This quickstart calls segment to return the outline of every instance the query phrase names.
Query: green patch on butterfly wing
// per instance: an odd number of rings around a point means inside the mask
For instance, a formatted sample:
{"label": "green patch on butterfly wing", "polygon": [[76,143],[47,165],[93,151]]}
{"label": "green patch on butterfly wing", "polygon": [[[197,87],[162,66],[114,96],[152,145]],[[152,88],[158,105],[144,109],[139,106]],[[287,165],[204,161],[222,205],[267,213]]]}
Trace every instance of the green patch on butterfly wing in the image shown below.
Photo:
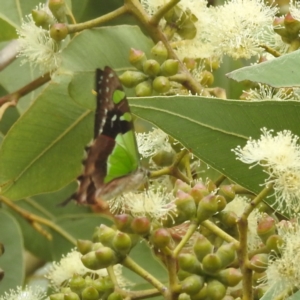
{"label": "green patch on butterfly wing", "polygon": [[115,140],[115,146],[112,152],[108,158],[107,165],[107,174],[104,179],[104,183],[107,183],[115,179],[120,177],[125,176],[134,171],[138,168],[139,164],[139,156],[136,143],[134,131],[130,130],[123,134],[118,134]]}
{"label": "green patch on butterfly wing", "polygon": [[126,96],[124,91],[119,90],[115,90],[113,93],[113,101],[116,105],[122,101]]}

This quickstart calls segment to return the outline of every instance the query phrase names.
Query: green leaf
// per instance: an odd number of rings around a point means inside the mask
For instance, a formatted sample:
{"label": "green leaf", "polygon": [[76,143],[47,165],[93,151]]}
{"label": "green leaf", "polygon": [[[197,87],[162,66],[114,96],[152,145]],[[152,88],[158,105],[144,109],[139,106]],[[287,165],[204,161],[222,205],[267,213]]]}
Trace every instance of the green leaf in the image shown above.
{"label": "green leaf", "polygon": [[8,41],[12,39],[16,39],[18,36],[16,31],[14,27],[10,24],[4,20],[2,19],[0,19],[0,29],[1,27],[0,36],[0,41]]}
{"label": "green leaf", "polygon": [[23,284],[25,269],[23,258],[23,240],[20,228],[17,222],[11,215],[4,211],[0,209],[0,242],[4,245],[5,249],[4,254],[0,258],[0,268],[3,269],[5,274],[3,279],[0,284],[0,295],[3,295],[5,291],[8,292],[10,288],[15,290],[16,286],[20,286]]}
{"label": "green leaf", "polygon": [[92,133],[93,113],[89,110],[84,109],[76,104],[68,95],[68,85],[70,80],[70,76],[60,76],[57,82],[51,82],[30,108],[17,122],[11,131],[9,131],[2,144],[0,151],[0,182],[7,185],[4,190],[3,194],[12,199],[19,199],[36,194],[45,192],[54,191],[60,188],[73,180],[75,176],[80,174],[81,170],[80,162],[82,158],[84,145],[90,140]]}
{"label": "green leaf", "polygon": [[300,137],[299,117],[300,111],[300,103],[289,101],[280,102],[276,101],[249,102],[233,100],[225,100],[192,96],[177,96],[175,97],[166,97],[131,99],[130,102],[132,112],[138,116],[154,124],[179,141],[196,156],[215,169],[229,177],[233,181],[238,183],[252,191],[257,193],[262,189],[261,185],[267,176],[259,166],[249,169],[249,166],[237,160],[232,150],[239,145],[244,146],[249,137],[255,138],[259,138],[261,133],[260,128],[264,127],[278,131],[288,129]]}
{"label": "green leaf", "polygon": [[291,53],[283,55],[281,57],[265,62],[255,65],[242,68],[234,71],[227,74],[228,77],[237,81],[249,80],[254,82],[258,82],[270,85],[277,88],[284,87],[295,87],[300,86],[300,62],[299,58],[300,50],[298,50]]}

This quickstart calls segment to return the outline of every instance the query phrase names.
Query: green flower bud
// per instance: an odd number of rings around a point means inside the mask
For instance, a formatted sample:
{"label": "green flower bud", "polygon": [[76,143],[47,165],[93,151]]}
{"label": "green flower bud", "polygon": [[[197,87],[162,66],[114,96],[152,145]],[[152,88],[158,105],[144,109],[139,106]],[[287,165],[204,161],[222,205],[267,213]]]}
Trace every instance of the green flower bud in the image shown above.
{"label": "green flower bud", "polygon": [[228,268],[223,270],[222,270],[217,274],[217,278],[219,281],[227,286],[233,287],[237,285],[241,280],[244,277],[239,269],[232,268]]}
{"label": "green flower bud", "polygon": [[74,292],[68,292],[64,294],[64,300],[80,300],[80,298],[78,294]]}
{"label": "green flower bud", "polygon": [[166,48],[163,43],[164,42],[159,41],[151,50],[151,53],[156,60],[161,63],[167,59],[168,57],[168,52]]}
{"label": "green flower bud", "polygon": [[236,228],[236,224],[237,224],[238,217],[235,212],[231,211],[227,211],[222,210],[217,216],[217,217],[221,222],[221,223],[227,227],[231,228],[234,227]]}
{"label": "green flower bud", "polygon": [[263,280],[265,279],[267,275],[266,276],[266,272],[256,273],[258,272],[253,272],[252,281],[254,286],[260,285],[262,281]]}
{"label": "green flower bud", "polygon": [[205,256],[202,261],[202,266],[204,271],[209,274],[214,274],[221,270],[222,266],[222,262],[219,256],[218,256],[214,253],[210,253]]}
{"label": "green flower bud", "polygon": [[189,295],[185,293],[181,293],[178,297],[178,300],[191,300],[191,299],[190,295]]}
{"label": "green flower bud", "polygon": [[179,179],[178,178],[175,182],[173,190],[174,190],[174,193],[177,193],[178,190],[182,191],[186,193],[189,193],[191,190],[191,186],[183,181]]}
{"label": "green flower bud", "polygon": [[134,233],[130,234],[132,233],[128,233],[129,238],[130,237],[132,245],[132,248],[139,242],[141,238],[140,235]]}
{"label": "green flower bud", "polygon": [[105,246],[110,246],[114,237],[116,233],[117,232],[113,229],[103,224],[102,224],[98,227],[96,227],[92,239],[94,243],[99,242],[103,244]]}
{"label": "green flower bud", "polygon": [[219,60],[213,60],[210,58],[206,58],[208,59],[204,59],[205,67],[208,69],[212,70],[216,70],[220,68],[220,64]]}
{"label": "green flower bud", "polygon": [[195,275],[191,275],[183,280],[181,283],[182,292],[183,292],[190,295],[194,295],[196,294],[203,288],[204,284],[204,280],[201,276]]}
{"label": "green flower bud", "polygon": [[157,76],[153,81],[153,88],[156,92],[160,93],[164,93],[168,92],[171,86],[170,87],[170,82],[168,78],[163,76]]}
{"label": "green flower bud", "polygon": [[214,82],[214,77],[212,73],[206,70],[205,70],[201,72],[201,78],[200,83],[204,86],[211,86]]}
{"label": "green flower bud", "polygon": [[127,214],[119,214],[114,216],[114,222],[117,229],[124,232],[131,232],[131,223],[133,219],[133,217]]}
{"label": "green flower bud", "polygon": [[235,197],[236,193],[235,195],[234,185],[223,185],[219,188],[218,193],[218,194],[224,196],[227,202],[228,203],[232,201]]}
{"label": "green flower bud", "polygon": [[179,68],[179,64],[178,60],[171,59],[167,59],[166,62],[165,60],[161,66],[161,74],[164,76],[172,76],[176,74],[177,74]]}
{"label": "green flower bud", "polygon": [[178,258],[178,262],[179,266],[182,270],[191,273],[203,274],[202,270],[200,262],[197,259],[195,255],[188,253],[181,253]]}
{"label": "green flower bud", "polygon": [[130,88],[134,87],[138,84],[148,79],[148,75],[147,77],[144,73],[136,71],[127,71],[120,75],[119,78],[122,84],[126,87]]}
{"label": "green flower bud", "polygon": [[50,25],[54,24],[54,20],[46,11],[42,10],[32,10],[31,14],[36,26],[41,27],[46,30],[48,30]]}
{"label": "green flower bud", "polygon": [[227,288],[220,282],[217,280],[210,280],[207,284],[207,298],[213,300],[221,300],[225,296]]}
{"label": "green flower bud", "polygon": [[77,247],[78,251],[82,254],[85,254],[91,251],[92,249],[93,243],[91,241],[87,240],[79,240],[81,239],[77,240]]}
{"label": "green flower bud", "polygon": [[211,253],[212,253],[214,247],[211,243],[206,237],[201,234],[200,234],[195,242],[194,246],[193,247],[194,252],[197,257],[198,261],[202,262],[203,258],[207,255]]}
{"label": "green flower bud", "polygon": [[222,268],[224,268],[230,264],[235,260],[236,254],[236,247],[234,243],[229,243],[221,246],[216,252],[216,254],[220,259],[222,263]]}
{"label": "green flower bud", "polygon": [[66,21],[65,5],[65,1],[63,0],[49,0],[48,5],[49,8],[53,15],[58,21],[62,23]]}
{"label": "green flower bud", "polygon": [[99,294],[96,288],[95,288],[91,286],[87,287],[83,290],[81,295],[82,299],[83,300],[98,300],[99,298]]}
{"label": "green flower bud", "polygon": [[64,294],[62,293],[56,293],[54,294],[53,294],[49,296],[50,300],[64,300]]}
{"label": "green flower bud", "polygon": [[81,276],[77,274],[74,274],[69,283],[69,286],[73,292],[77,293],[79,296],[84,288],[85,288],[86,284],[85,279]]}
{"label": "green flower bud", "polygon": [[135,87],[135,93],[137,97],[144,97],[151,96],[152,94],[152,82],[148,80],[140,83]]}
{"label": "green flower bud", "polygon": [[68,28],[66,24],[60,23],[55,23],[57,24],[53,24],[50,28],[50,37],[53,39],[58,42],[63,40],[64,39],[65,39],[68,34]]}
{"label": "green flower bud", "polygon": [[94,242],[91,250],[91,251],[95,251],[103,247],[103,244],[99,242],[95,243]]}
{"label": "green flower bud", "polygon": [[266,242],[268,238],[276,233],[276,224],[274,219],[270,216],[266,214],[264,214],[262,218],[258,221],[257,229],[257,233],[263,243],[267,243]]}
{"label": "green flower bud", "polygon": [[210,179],[208,179],[206,183],[207,188],[209,192],[213,192],[215,191],[217,187],[215,183]]}
{"label": "green flower bud", "polygon": [[183,270],[181,269],[179,269],[177,273],[177,276],[180,281],[181,281],[191,275],[191,273]]}
{"label": "green flower bud", "polygon": [[182,191],[178,191],[177,194],[177,198],[175,201],[175,203],[177,207],[177,215],[175,219],[176,224],[189,220],[195,217],[196,211],[196,207],[195,202],[192,196]]}
{"label": "green flower bud", "polygon": [[134,218],[131,224],[131,227],[134,233],[141,235],[148,235],[150,231],[151,225],[151,224],[150,220],[146,217],[138,217]]}
{"label": "green flower bud", "polygon": [[81,259],[82,262],[85,267],[90,269],[93,270],[97,270],[103,268],[102,265],[102,264],[96,256],[95,250],[90,252],[82,256]]}
{"label": "green flower bud", "polygon": [[153,77],[157,76],[160,72],[160,65],[157,61],[153,59],[148,59],[150,60],[146,60],[143,64],[143,69],[144,73],[152,77]]}
{"label": "green flower bud", "polygon": [[112,245],[116,251],[117,252],[123,255],[124,255],[128,254],[132,246],[132,244],[130,236],[127,234],[122,232],[118,232],[114,237],[112,243]]}
{"label": "green flower bud", "polygon": [[218,209],[219,213],[221,211],[226,207],[227,203],[225,197],[224,197],[220,195],[215,196],[217,197]]}
{"label": "green flower bud", "polygon": [[184,12],[183,11],[180,7],[176,5],[165,14],[164,17],[167,22],[172,24],[175,23],[175,24],[180,21]]}
{"label": "green flower bud", "polygon": [[175,153],[174,151],[170,152],[168,151],[162,150],[158,152],[153,156],[152,155],[152,160],[156,165],[161,167],[170,165],[174,161]]}
{"label": "green flower bud", "polygon": [[263,298],[263,297],[267,292],[268,290],[269,292],[270,287],[267,285],[260,285],[260,286],[255,288],[254,291],[254,296],[255,298],[253,299],[259,299]]}
{"label": "green flower bud", "polygon": [[111,248],[107,247],[102,247],[102,248],[95,251],[95,255],[98,261],[101,265],[101,268],[105,268],[113,264],[117,261],[115,254],[115,253]]}
{"label": "green flower bud", "polygon": [[121,300],[123,299],[122,295],[117,292],[113,292],[108,296],[107,300]]}
{"label": "green flower bud", "polygon": [[206,196],[199,202],[197,212],[197,218],[199,223],[200,223],[206,220],[216,213],[218,210],[218,199],[216,195],[210,194]]}
{"label": "green flower bud", "polygon": [[201,201],[203,197],[207,196],[209,193],[209,192],[206,186],[203,182],[197,182],[194,187],[191,189],[190,194],[194,199],[196,204],[197,204]]}
{"label": "green flower bud", "polygon": [[162,249],[170,245],[171,240],[171,236],[168,230],[164,228],[161,228],[157,229],[151,233],[150,240],[151,242],[154,246],[155,247],[159,249]]}
{"label": "green flower bud", "polygon": [[280,253],[280,249],[284,242],[281,236],[277,235],[273,235],[269,237],[266,242],[266,246],[269,251],[274,251],[278,254]]}
{"label": "green flower bud", "polygon": [[206,300],[207,298],[207,285],[204,285],[202,289],[196,294],[195,295],[191,295],[191,300]]}
{"label": "green flower bud", "polygon": [[181,37],[183,39],[191,39],[195,38],[195,37],[197,33],[197,29],[193,21],[194,20],[189,19],[184,22],[184,23],[177,32]]}
{"label": "green flower bud", "polygon": [[264,253],[262,253],[254,255],[251,259],[248,267],[252,270],[258,273],[265,272],[268,266],[268,254]]}
{"label": "green flower bud", "polygon": [[101,277],[100,278],[93,280],[92,284],[89,285],[93,286],[97,290],[100,296],[100,298],[107,289],[105,282],[105,278]]}
{"label": "green flower bud", "polygon": [[147,59],[147,58],[144,52],[140,50],[132,48],[130,49],[129,58],[129,62],[136,68],[141,71],[143,71],[143,64]]}

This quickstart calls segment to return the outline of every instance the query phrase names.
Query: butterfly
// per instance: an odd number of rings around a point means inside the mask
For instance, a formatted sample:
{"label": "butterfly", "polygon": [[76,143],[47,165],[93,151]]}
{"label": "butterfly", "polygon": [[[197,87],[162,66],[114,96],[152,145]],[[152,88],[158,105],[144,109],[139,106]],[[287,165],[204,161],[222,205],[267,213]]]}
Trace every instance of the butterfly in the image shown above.
{"label": "butterfly", "polygon": [[96,203],[98,198],[105,200],[111,199],[123,193],[137,189],[143,183],[147,177],[148,171],[140,166],[140,161],[133,124],[133,120],[125,93],[116,73],[110,67],[106,66],[104,70],[96,69],[96,84],[97,102],[95,115],[94,134],[94,138],[91,146],[86,147],[87,158],[83,161],[84,169],[82,175],[78,177],[79,185],[77,192],[71,197],[81,204],[87,203],[92,204]]}

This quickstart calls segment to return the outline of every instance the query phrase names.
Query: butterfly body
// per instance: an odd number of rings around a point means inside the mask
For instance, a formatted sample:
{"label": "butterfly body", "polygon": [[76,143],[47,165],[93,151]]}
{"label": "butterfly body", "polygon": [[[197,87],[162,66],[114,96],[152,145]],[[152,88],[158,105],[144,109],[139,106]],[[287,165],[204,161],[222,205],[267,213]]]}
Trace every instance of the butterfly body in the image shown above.
{"label": "butterfly body", "polygon": [[144,168],[140,167],[140,163],[133,125],[132,118],[127,100],[121,84],[115,72],[107,66],[104,70],[96,69],[96,81],[97,103],[95,116],[94,137],[92,145],[87,148],[87,157],[84,163],[84,171],[82,175],[78,177],[79,187],[77,192],[73,196],[78,203],[88,203],[92,204],[97,202],[97,198],[108,200],[121,194],[138,188],[147,176],[147,172]]}

